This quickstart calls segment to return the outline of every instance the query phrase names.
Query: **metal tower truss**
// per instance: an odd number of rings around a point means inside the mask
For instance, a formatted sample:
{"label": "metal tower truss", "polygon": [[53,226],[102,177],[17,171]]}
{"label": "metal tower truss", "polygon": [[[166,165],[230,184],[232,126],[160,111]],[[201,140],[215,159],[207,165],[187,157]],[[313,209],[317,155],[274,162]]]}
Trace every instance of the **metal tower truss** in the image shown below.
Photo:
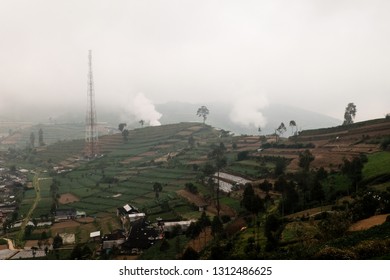
{"label": "metal tower truss", "polygon": [[84,155],[88,158],[93,158],[97,156],[100,152],[99,147],[97,125],[97,120],[95,104],[94,88],[92,66],[92,52],[93,51],[89,50],[88,63],[89,69],[88,73],[87,94],[87,104],[86,121],[85,146]]}

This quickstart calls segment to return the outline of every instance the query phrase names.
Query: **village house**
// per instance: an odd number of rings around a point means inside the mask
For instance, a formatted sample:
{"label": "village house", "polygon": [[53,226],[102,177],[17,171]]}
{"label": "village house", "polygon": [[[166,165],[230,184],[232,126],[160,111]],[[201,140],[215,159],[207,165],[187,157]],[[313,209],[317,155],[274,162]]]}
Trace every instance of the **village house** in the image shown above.
{"label": "village house", "polygon": [[186,232],[191,223],[197,222],[195,221],[197,220],[181,221],[167,221],[159,220],[157,224],[163,233],[164,232],[171,232],[176,228],[180,229],[180,233]]}
{"label": "village house", "polygon": [[55,217],[55,221],[67,220],[71,219],[75,219],[76,217],[77,211],[75,209],[71,208],[72,209],[56,209]]}
{"label": "village house", "polygon": [[100,241],[101,237],[101,232],[99,231],[94,231],[96,232],[91,232],[90,235],[90,239],[93,243],[94,242]]}
{"label": "village house", "polygon": [[124,225],[128,222],[130,222],[130,223],[143,218],[146,216],[145,213],[140,213],[137,208],[128,204],[127,204],[122,207],[117,208],[117,216],[120,217],[122,224],[123,225]]}
{"label": "village house", "polygon": [[129,253],[134,253],[135,251],[139,252],[150,247],[158,240],[162,238],[162,237],[158,230],[148,222],[147,223],[146,218],[142,218],[132,223],[132,225],[128,237],[121,247],[122,251]]}
{"label": "village house", "polygon": [[117,230],[113,232],[114,233],[104,235],[102,239],[102,249],[105,250],[115,248],[113,247],[119,248],[126,240],[125,232],[122,230]]}
{"label": "village house", "polygon": [[138,209],[135,207],[128,204],[127,204],[122,207],[117,208],[117,215],[118,217],[127,216],[129,214],[139,213]]}
{"label": "village house", "polygon": [[72,245],[76,243],[76,241],[75,234],[73,233],[60,233],[59,235],[62,239],[63,245]]}

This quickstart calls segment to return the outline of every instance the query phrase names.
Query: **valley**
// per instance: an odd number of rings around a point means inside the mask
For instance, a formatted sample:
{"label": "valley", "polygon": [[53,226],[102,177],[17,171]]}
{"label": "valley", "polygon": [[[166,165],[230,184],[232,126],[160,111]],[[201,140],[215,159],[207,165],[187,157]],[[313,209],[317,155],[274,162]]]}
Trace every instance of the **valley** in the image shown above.
{"label": "valley", "polygon": [[[390,122],[385,118],[350,125],[302,131],[298,134],[287,138],[276,135],[236,135],[206,124],[188,122],[132,129],[126,137],[114,130],[99,138],[100,154],[90,160],[83,157],[84,141],[71,138],[32,148],[20,149],[8,147],[1,155],[2,179],[2,234],[0,239],[13,240],[15,247],[0,255],[12,259],[22,255],[28,258],[61,259],[83,258],[92,259],[184,259],[189,258],[212,259],[273,259],[370,258],[361,252],[370,249],[363,246],[384,246],[381,252],[374,251],[371,257],[386,258],[390,256],[390,240],[381,238],[389,226],[386,218],[390,211],[390,154],[386,142],[390,135]],[[374,219],[378,214],[379,222],[363,222],[367,219]],[[147,233],[147,238],[138,237],[141,231]],[[168,227],[168,223],[177,223],[176,227]],[[67,126],[65,134],[72,130]]]}

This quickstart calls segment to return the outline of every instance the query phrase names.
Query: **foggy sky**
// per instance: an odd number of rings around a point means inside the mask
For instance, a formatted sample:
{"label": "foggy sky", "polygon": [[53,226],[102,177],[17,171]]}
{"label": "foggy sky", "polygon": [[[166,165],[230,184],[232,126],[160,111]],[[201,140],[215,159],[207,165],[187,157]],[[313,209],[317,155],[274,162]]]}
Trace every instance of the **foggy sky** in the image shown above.
{"label": "foggy sky", "polygon": [[[0,115],[28,108],[33,111],[44,105],[48,108],[82,108],[86,107],[88,49],[92,49],[96,102],[97,109],[106,106],[122,110],[135,98],[140,95],[154,103],[173,101],[204,103],[219,101],[237,104],[238,109],[248,104],[260,114],[249,113],[261,120],[261,108],[273,103],[282,103],[304,108],[342,119],[346,105],[353,101],[357,107],[356,121],[381,117],[390,112],[390,43],[390,2],[385,0],[358,1],[274,0],[233,1],[221,0],[100,0],[0,0]],[[242,119],[247,120],[248,116],[242,115]],[[233,110],[230,115],[238,113]]]}

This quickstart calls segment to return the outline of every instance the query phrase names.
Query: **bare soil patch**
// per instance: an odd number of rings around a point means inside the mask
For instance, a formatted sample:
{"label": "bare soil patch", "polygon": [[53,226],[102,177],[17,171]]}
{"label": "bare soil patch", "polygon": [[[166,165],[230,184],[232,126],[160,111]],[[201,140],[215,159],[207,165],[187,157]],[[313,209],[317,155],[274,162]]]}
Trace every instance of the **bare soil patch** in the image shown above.
{"label": "bare soil patch", "polygon": [[160,144],[162,145],[158,145],[153,148],[157,149],[165,149],[173,147],[172,146],[172,144]]}
{"label": "bare soil patch", "polygon": [[187,247],[192,247],[195,251],[199,252],[202,251],[213,238],[211,234],[211,227],[208,227],[201,232],[197,238],[193,239],[188,242]]}
{"label": "bare soil patch", "polygon": [[192,131],[180,131],[182,132],[178,132],[177,135],[180,136],[188,136],[192,134],[194,132]]}
{"label": "bare soil patch", "polygon": [[386,219],[389,214],[382,214],[384,215],[379,215],[373,216],[369,218],[362,220],[359,221],[350,226],[349,231],[356,231],[365,230],[370,228],[374,226],[383,224],[386,220]]}
{"label": "bare soil patch", "polygon": [[68,221],[58,222],[60,223],[55,223],[51,228],[52,231],[63,232],[59,230],[62,230],[68,228],[72,228],[80,226],[80,225],[77,221],[71,220],[66,220]]}
{"label": "bare soil patch", "polygon": [[[193,194],[186,190],[180,190],[176,192],[178,193],[177,194],[187,199],[189,202],[194,204],[198,206],[202,206],[207,205],[206,212],[209,214],[213,215],[217,215],[217,210],[216,206],[214,202],[206,201],[203,197],[199,195]],[[227,215],[231,217],[235,217],[236,213],[233,209],[226,205],[221,204],[220,207],[220,215]]]}
{"label": "bare soil patch", "polygon": [[236,219],[226,227],[226,231],[228,235],[233,235],[238,232],[244,227],[247,225],[243,217]]}
{"label": "bare soil patch", "polygon": [[329,211],[332,209],[332,205],[328,205],[326,206],[318,207],[309,209],[302,211],[289,215],[286,216],[286,217],[291,219],[298,218],[305,216],[309,217],[323,212],[325,211]]}
{"label": "bare soil patch", "polygon": [[34,247],[38,247],[38,240],[27,240],[25,243],[24,247],[30,248],[36,246]]}
{"label": "bare soil patch", "polygon": [[94,222],[95,219],[91,217],[83,217],[85,218],[81,218],[77,219],[77,222],[82,223],[90,223]]}
{"label": "bare soil patch", "polygon": [[144,153],[143,153],[138,156],[143,157],[153,156],[157,154],[156,153],[155,151],[149,151]]}
{"label": "bare soil patch", "polygon": [[207,204],[206,200],[202,197],[200,195],[194,194],[186,190],[182,189],[177,191],[177,194],[185,198],[191,203],[193,203],[198,206]]}
{"label": "bare soil patch", "polygon": [[203,127],[204,126],[200,126],[196,125],[198,126],[194,126],[187,128],[187,130],[196,131],[198,131],[202,129]]}
{"label": "bare soil patch", "polygon": [[76,196],[74,194],[68,193],[64,193],[66,194],[62,194],[59,199],[59,203],[62,204],[67,204],[79,201],[80,199]]}
{"label": "bare soil patch", "polygon": [[127,164],[125,163],[135,162],[143,159],[143,157],[138,156],[132,157],[131,157],[121,162],[123,163]]}

